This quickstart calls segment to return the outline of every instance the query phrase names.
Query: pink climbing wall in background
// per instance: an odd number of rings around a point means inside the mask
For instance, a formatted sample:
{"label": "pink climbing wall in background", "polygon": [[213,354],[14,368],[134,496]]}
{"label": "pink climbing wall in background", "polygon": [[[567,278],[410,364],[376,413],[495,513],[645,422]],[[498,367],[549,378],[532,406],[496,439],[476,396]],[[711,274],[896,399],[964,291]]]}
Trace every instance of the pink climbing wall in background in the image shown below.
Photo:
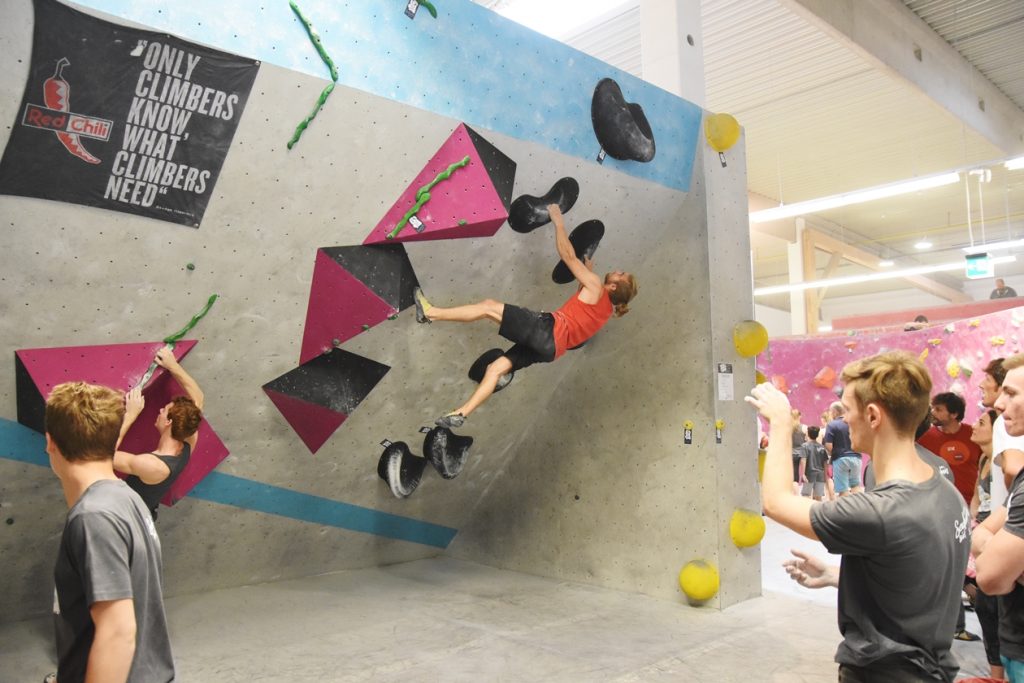
{"label": "pink climbing wall in background", "polygon": [[980,392],[978,386],[983,369],[991,359],[1009,356],[1022,351],[1021,324],[1024,320],[1024,306],[977,317],[931,326],[917,331],[903,331],[902,327],[861,333],[856,331],[824,337],[796,337],[771,340],[767,349],[757,357],[757,369],[783,390],[787,389],[791,404],[802,412],[804,424],[817,425],[819,416],[838,395],[834,392],[841,388],[839,377],[844,366],[853,360],[889,350],[904,350],[922,358],[931,375],[934,394],[949,391],[962,395],[967,403],[966,420],[972,422],[979,413]]}

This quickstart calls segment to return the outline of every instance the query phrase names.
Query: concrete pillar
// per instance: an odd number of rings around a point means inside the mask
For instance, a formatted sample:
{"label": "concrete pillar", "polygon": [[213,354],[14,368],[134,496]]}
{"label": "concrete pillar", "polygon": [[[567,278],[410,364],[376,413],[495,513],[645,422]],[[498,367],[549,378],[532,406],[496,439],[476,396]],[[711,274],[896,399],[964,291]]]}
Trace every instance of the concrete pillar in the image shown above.
{"label": "concrete pillar", "polygon": [[703,107],[705,103],[705,90],[700,8],[700,0],[640,0],[642,73],[644,80]]}

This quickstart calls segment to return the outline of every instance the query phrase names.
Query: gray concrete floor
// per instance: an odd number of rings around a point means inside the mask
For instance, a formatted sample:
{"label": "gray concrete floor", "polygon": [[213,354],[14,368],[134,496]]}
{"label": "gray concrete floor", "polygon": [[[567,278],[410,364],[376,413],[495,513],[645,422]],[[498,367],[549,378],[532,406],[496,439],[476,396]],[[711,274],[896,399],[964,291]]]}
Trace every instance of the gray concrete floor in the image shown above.
{"label": "gray concrete floor", "polygon": [[[808,591],[789,581],[779,565],[792,546],[823,554],[820,546],[771,523],[763,547],[765,595],[722,611],[690,607],[646,597],[542,578],[446,559],[437,559],[173,598],[166,601],[180,681],[206,683],[253,681],[488,681],[737,682],[814,683],[837,680],[832,659],[839,636],[835,621],[835,590]],[[38,681],[53,668],[52,637],[48,618],[0,625],[0,682]],[[953,643],[963,665],[962,675],[982,675],[986,668],[980,643]]]}

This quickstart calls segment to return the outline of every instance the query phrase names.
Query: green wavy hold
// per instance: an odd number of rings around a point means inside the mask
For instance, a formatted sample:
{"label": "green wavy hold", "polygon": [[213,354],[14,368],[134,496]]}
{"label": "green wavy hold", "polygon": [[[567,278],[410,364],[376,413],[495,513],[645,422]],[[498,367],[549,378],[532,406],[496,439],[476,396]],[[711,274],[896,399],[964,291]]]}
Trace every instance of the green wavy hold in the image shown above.
{"label": "green wavy hold", "polygon": [[336,85],[330,82],[321,93],[311,113],[300,122],[296,128],[292,137],[287,144],[289,151],[299,139],[309,124],[317,115]]}
{"label": "green wavy hold", "polygon": [[430,191],[439,183],[450,178],[454,171],[460,168],[467,166],[470,162],[470,156],[466,155],[463,159],[448,166],[447,169],[441,172],[428,184],[420,188],[416,193],[416,202],[413,207],[409,210],[386,237],[389,240],[394,239],[399,233],[408,223],[409,219],[419,211],[430,199]]}
{"label": "green wavy hold", "polygon": [[419,0],[419,4],[426,9],[431,16],[435,19],[439,16],[435,7],[432,3],[427,0]]}
{"label": "green wavy hold", "polygon": [[323,46],[321,38],[313,27],[311,23],[304,15],[294,0],[288,0],[291,8],[303,24],[311,40],[330,72],[332,82],[323,89],[311,113],[299,123],[287,145],[289,151],[295,145],[309,124],[316,116],[324,105],[327,98],[333,90],[339,78],[337,68]]}

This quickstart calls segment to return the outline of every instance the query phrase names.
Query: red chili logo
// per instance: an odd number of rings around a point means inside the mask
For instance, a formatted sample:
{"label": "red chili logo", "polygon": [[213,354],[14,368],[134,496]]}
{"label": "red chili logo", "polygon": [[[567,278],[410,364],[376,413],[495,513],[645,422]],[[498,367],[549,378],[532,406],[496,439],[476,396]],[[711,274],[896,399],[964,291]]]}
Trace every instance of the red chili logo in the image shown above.
{"label": "red chili logo", "polygon": [[62,70],[71,64],[65,56],[57,62],[54,75],[46,80],[43,86],[45,107],[32,104],[27,105],[22,121],[24,125],[51,130],[66,149],[75,156],[90,164],[99,164],[101,160],[89,152],[82,143],[81,136],[104,140],[108,140],[114,123],[108,120],[76,114],[70,111],[70,84],[62,77]]}

